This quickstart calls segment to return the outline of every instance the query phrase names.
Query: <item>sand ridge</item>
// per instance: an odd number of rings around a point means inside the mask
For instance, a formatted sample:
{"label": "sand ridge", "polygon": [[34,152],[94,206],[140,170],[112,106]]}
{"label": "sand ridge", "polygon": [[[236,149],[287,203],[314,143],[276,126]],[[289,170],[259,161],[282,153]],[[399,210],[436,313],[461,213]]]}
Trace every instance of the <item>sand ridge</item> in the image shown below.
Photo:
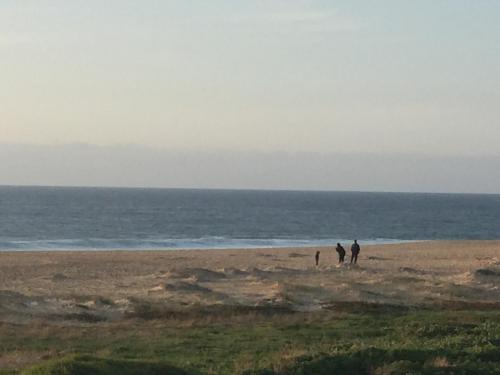
{"label": "sand ridge", "polygon": [[[110,321],[132,316],[139,305],[152,304],[174,309],[196,306],[223,305],[284,307],[299,311],[314,311],[323,309],[339,302],[361,302],[409,306],[445,304],[451,302],[500,304],[500,241],[438,241],[385,245],[363,246],[357,266],[344,265],[339,267],[334,247],[212,250],[72,252],[0,252],[0,321],[26,322],[35,319],[81,321]],[[319,268],[314,266],[314,253],[321,251]]]}

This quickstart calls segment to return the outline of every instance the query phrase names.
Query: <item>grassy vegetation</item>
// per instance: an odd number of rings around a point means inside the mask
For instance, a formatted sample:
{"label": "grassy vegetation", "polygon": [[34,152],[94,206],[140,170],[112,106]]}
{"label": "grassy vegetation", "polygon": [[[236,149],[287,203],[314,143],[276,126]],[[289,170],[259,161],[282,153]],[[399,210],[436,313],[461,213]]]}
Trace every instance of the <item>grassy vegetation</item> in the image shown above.
{"label": "grassy vegetation", "polygon": [[118,323],[101,322],[66,326],[41,323],[34,323],[28,326],[0,325],[0,373],[7,374],[144,374],[413,374],[500,374],[500,311],[438,311],[424,310],[406,311],[399,309],[352,306],[356,311],[347,310],[305,314],[280,311],[273,313],[268,310],[214,310],[195,313],[161,315],[158,311],[147,311],[146,319],[132,319]]}

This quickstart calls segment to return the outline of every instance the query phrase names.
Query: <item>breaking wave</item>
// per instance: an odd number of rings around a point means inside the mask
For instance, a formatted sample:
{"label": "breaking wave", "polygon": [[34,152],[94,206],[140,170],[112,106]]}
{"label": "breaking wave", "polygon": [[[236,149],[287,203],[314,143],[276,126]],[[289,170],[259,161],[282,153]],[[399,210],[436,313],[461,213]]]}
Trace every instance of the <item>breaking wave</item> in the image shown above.
{"label": "breaking wave", "polygon": [[[63,239],[18,241],[20,240],[6,240],[0,241],[0,250],[17,250],[22,251],[37,250],[41,251],[72,250],[151,250],[200,249],[273,248],[290,247],[332,246],[338,242],[349,244],[351,240],[335,239],[251,239],[216,237],[191,238],[193,239],[183,238],[147,239]],[[395,239],[373,239],[361,241],[364,244],[383,244],[409,242]]]}

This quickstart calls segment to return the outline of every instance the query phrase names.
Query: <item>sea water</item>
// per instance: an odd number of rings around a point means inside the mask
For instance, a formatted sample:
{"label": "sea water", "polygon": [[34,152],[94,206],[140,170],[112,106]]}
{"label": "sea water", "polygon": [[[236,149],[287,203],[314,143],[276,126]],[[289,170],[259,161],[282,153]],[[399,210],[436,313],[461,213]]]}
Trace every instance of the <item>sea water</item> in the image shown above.
{"label": "sea water", "polygon": [[357,239],[364,243],[385,243],[421,240],[500,239],[500,195],[480,195],[334,192],[153,189],[22,187],[0,187],[0,250],[69,250],[229,248],[330,245],[339,242],[346,242]]}

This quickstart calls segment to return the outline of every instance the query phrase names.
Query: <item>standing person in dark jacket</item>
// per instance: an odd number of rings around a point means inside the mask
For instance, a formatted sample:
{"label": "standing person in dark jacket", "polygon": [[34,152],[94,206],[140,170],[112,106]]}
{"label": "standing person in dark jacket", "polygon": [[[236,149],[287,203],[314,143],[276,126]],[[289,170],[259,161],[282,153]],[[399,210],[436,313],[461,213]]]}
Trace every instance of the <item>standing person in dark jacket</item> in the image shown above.
{"label": "standing person in dark jacket", "polygon": [[339,262],[337,263],[342,264],[344,262],[345,254],[346,254],[345,250],[340,243],[337,243],[336,252],[337,252],[339,257]]}
{"label": "standing person in dark jacket", "polygon": [[352,265],[352,263],[356,264],[357,263],[357,259],[360,252],[360,247],[356,240],[354,240],[354,242],[351,247],[351,258],[350,262]]}
{"label": "standing person in dark jacket", "polygon": [[317,251],[315,255],[315,261],[317,267],[319,265],[319,261],[320,251]]}

